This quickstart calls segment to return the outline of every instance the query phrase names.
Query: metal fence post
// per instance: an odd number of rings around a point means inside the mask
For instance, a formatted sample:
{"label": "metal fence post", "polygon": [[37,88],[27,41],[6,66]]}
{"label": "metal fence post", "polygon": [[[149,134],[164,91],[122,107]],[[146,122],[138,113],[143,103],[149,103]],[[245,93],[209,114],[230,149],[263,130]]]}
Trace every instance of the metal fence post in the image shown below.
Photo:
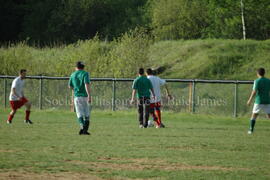
{"label": "metal fence post", "polygon": [[192,97],[193,99],[192,95],[193,87],[193,83],[191,82],[189,82],[189,93],[188,108],[188,112],[192,112],[192,104],[193,100]]}
{"label": "metal fence post", "polygon": [[113,84],[112,91],[113,89],[112,100],[112,111],[115,111],[116,110],[116,106],[115,108],[116,105],[115,103],[116,93],[116,79],[113,79]]}
{"label": "metal fence post", "polygon": [[236,118],[238,115],[238,83],[236,80],[235,84],[234,93],[234,111],[233,116]]}
{"label": "metal fence post", "polygon": [[5,76],[4,81],[4,108],[8,107],[7,106],[7,79]]}
{"label": "metal fence post", "polygon": [[42,101],[43,97],[42,99],[43,93],[43,78],[44,77],[40,76],[40,87],[39,91],[40,89],[39,94],[39,108],[41,111],[42,108],[42,104],[43,106]]}
{"label": "metal fence post", "polygon": [[195,80],[193,80],[192,85],[192,113],[195,113],[195,104],[196,102],[195,103],[196,99],[195,95],[196,91],[196,85]]}

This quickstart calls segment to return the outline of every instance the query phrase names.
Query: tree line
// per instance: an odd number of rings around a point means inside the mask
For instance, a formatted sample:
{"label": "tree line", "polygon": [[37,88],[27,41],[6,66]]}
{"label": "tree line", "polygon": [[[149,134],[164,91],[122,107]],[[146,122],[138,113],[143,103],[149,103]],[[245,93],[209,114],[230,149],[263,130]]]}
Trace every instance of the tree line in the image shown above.
{"label": "tree line", "polygon": [[[0,29],[0,42],[2,43],[25,41],[32,44],[45,45],[69,43],[73,43],[79,40],[91,39],[97,35],[102,39],[106,41],[110,41],[119,37],[130,30],[134,29],[138,27],[143,28],[153,39],[160,40],[195,39],[217,38],[226,39],[242,39],[242,30],[241,7],[240,0],[7,0],[0,0],[0,20],[1,24]],[[242,0],[244,4],[244,14],[247,38],[261,40],[269,39],[270,35],[270,0]]]}

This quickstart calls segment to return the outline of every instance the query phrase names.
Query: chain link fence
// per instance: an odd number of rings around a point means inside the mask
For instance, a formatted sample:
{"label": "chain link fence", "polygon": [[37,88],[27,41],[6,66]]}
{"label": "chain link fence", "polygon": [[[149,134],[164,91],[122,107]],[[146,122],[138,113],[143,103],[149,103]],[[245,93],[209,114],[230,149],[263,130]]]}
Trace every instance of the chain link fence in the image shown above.
{"label": "chain link fence", "polygon": [[[173,97],[172,101],[166,98],[164,87],[162,87],[163,96],[162,97],[163,110],[167,110],[177,112],[209,114],[214,114],[237,117],[238,116],[245,116],[251,112],[251,107],[246,106],[246,102],[251,92],[253,81],[235,81],[213,80],[176,79],[167,79],[167,85],[169,90]],[[34,76],[29,76],[26,80],[24,89],[26,97],[32,102],[33,108],[41,109],[73,110],[71,92],[68,88],[68,77],[56,77]],[[96,78],[91,79],[92,108],[103,110],[111,110],[115,111],[120,110],[129,110],[136,107],[134,105],[130,105],[131,90],[133,79]],[[9,108],[9,95],[12,81],[16,77],[12,76],[0,76],[0,108]]]}

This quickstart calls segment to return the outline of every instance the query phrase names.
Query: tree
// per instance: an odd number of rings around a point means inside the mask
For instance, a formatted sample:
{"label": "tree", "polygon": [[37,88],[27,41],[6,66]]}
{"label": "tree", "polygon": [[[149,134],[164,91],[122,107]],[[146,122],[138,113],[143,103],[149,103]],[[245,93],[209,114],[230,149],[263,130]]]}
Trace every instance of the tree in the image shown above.
{"label": "tree", "polygon": [[25,0],[0,0],[0,5],[1,3],[0,10],[0,23],[1,21],[0,30],[0,42],[4,42],[11,41],[11,42],[16,41],[19,39],[19,34],[22,30],[22,24],[24,16],[25,13],[23,7],[22,9],[22,4],[26,3],[25,2]]}
{"label": "tree", "polygon": [[20,37],[34,41],[44,42],[46,44],[53,42],[63,42],[70,43],[75,42],[80,39],[89,39],[94,37],[98,33],[100,38],[107,38],[110,40],[121,35],[130,29],[134,29],[135,27],[143,24],[141,9],[139,8],[143,7],[147,0],[87,0],[57,0],[59,1],[49,0],[41,1],[29,0],[26,5],[27,12],[24,23],[24,30]]}
{"label": "tree", "polygon": [[193,39],[202,37],[205,27],[207,27],[207,18],[208,20],[206,1],[198,0],[157,0],[152,2],[151,10],[152,18],[152,25],[154,34],[157,39]]}

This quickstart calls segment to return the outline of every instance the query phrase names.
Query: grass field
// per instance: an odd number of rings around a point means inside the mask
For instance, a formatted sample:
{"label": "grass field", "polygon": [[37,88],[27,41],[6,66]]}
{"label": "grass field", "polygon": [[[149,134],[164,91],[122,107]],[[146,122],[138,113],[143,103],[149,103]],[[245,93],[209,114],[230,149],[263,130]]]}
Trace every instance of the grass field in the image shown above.
{"label": "grass field", "polygon": [[5,123],[8,111],[0,110],[0,179],[103,179],[202,179],[248,179],[252,180],[263,179],[270,179],[270,121],[265,119],[259,119],[256,126],[256,132],[252,135],[247,135],[248,119],[242,118],[237,119],[214,116],[165,113],[163,115],[166,128],[162,129],[151,128],[145,129],[138,128],[135,112],[110,112],[92,111],[91,136],[78,136],[78,125],[75,119],[75,114],[70,112],[48,111],[38,111],[32,113],[33,125],[27,125],[23,123],[23,112],[19,111],[11,126]]}

